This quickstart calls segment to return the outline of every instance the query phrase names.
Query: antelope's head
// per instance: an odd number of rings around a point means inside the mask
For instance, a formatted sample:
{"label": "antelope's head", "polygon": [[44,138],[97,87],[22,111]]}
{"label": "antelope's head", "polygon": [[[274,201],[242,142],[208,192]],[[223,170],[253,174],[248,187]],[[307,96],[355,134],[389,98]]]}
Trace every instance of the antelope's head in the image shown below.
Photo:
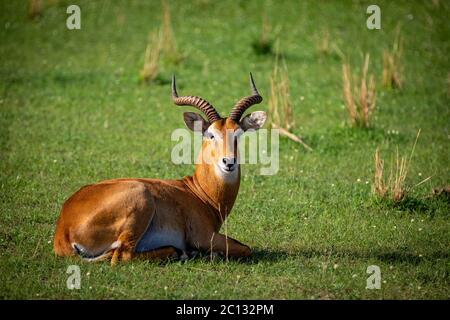
{"label": "antelope's head", "polygon": [[173,76],[172,83],[172,98],[174,103],[181,106],[188,105],[196,108],[206,115],[206,120],[199,114],[192,112],[184,112],[184,120],[187,127],[193,131],[201,131],[203,137],[203,141],[201,154],[202,158],[202,164],[213,166],[216,175],[226,181],[231,181],[236,179],[239,173],[238,152],[238,144],[239,138],[246,130],[257,130],[263,126],[267,117],[265,112],[261,111],[253,112],[241,119],[245,111],[254,104],[259,104],[263,100],[257,90],[251,72],[250,79],[251,95],[244,97],[237,102],[231,111],[229,117],[222,118],[212,105],[202,98],[195,96],[178,96],[176,88],[175,76]]}

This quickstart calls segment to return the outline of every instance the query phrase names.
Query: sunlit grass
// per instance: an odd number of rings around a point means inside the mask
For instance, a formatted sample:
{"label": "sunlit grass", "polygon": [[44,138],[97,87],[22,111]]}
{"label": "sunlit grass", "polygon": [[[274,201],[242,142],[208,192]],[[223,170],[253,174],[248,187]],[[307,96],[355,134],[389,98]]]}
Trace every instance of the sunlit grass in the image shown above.
{"label": "sunlit grass", "polygon": [[[448,197],[433,195],[432,189],[449,186],[449,151],[448,19],[449,5],[444,1],[430,3],[381,1],[383,22],[381,30],[366,30],[365,25],[365,4],[358,2],[327,2],[305,1],[267,2],[265,7],[272,27],[280,27],[278,35],[289,74],[289,96],[292,107],[293,132],[302,135],[314,151],[306,153],[302,146],[288,139],[280,139],[280,171],[274,176],[259,176],[259,166],[243,165],[240,195],[222,232],[250,246],[254,255],[246,261],[211,259],[207,256],[189,261],[158,264],[135,261],[111,268],[108,263],[88,264],[75,259],[55,258],[52,251],[52,239],[56,220],[64,200],[82,186],[105,179],[123,177],[179,178],[192,173],[193,165],[175,165],[170,160],[172,130],[184,127],[182,113],[187,110],[173,105],[170,100],[170,76],[175,72],[183,94],[202,95],[226,115],[236,100],[248,93],[247,76],[252,72],[264,101],[250,110],[268,110],[273,55],[257,55],[250,44],[261,31],[261,1],[226,2],[202,1],[170,1],[170,25],[183,58],[178,64],[162,59],[158,74],[159,86],[146,86],[138,81],[149,33],[161,27],[163,9],[161,1],[80,1],[82,30],[66,30],[65,23],[67,2],[44,6],[38,19],[29,20],[29,1],[2,1],[0,5],[0,247],[0,298],[57,299],[98,298],[185,299],[328,299],[432,299],[449,297],[448,274],[450,234]],[[400,20],[405,47],[401,61],[404,69],[402,90],[377,89],[377,108],[370,118],[370,128],[362,130],[347,125],[346,108],[342,100],[342,55],[352,63],[354,73],[358,73],[366,52],[370,54],[370,73],[380,82],[383,68],[382,53],[384,48],[392,46],[392,33]],[[411,141],[420,127],[422,131],[405,181],[413,185],[432,175],[432,179],[412,189],[407,198],[399,204],[378,200],[370,193],[374,167],[373,152],[378,146],[384,159],[411,148]],[[382,290],[365,290],[368,265],[379,265],[382,272]],[[68,290],[66,269],[71,264],[79,264],[82,272],[81,290]],[[319,54],[317,47],[317,34],[323,27],[329,31],[329,54]],[[337,55],[334,44],[343,51]],[[427,23],[427,16],[432,18],[433,25]]]}

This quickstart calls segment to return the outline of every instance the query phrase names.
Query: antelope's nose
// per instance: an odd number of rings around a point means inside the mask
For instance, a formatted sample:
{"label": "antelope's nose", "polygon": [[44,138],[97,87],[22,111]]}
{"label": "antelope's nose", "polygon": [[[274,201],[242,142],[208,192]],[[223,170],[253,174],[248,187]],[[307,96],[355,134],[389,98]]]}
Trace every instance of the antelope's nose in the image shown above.
{"label": "antelope's nose", "polygon": [[226,169],[230,171],[232,170],[236,163],[236,158],[232,157],[234,158],[222,158],[222,161],[225,166]]}

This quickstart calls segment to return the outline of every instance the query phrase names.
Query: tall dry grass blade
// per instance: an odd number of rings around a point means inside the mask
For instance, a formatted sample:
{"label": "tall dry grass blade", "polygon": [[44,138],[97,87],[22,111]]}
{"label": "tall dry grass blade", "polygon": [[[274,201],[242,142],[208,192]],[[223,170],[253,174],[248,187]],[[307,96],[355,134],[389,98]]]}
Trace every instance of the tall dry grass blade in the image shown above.
{"label": "tall dry grass blade", "polygon": [[228,234],[227,220],[226,218],[228,214],[227,209],[227,207],[225,207],[225,211],[226,212],[222,213],[222,208],[219,202],[219,208],[218,206],[220,220],[221,220],[222,225],[224,225],[225,244],[225,258],[227,263],[229,259],[229,253]]}
{"label": "tall dry grass blade", "polygon": [[294,122],[293,111],[292,105],[288,98],[287,98],[289,94],[289,89],[285,79],[282,83],[281,89],[280,93],[285,97],[287,97],[283,99],[283,108],[284,122],[284,126],[287,130],[291,130],[294,126]]}
{"label": "tall dry grass blade", "polygon": [[369,62],[370,56],[366,53],[359,80],[357,77],[353,78],[351,73],[349,63],[344,63],[342,67],[343,98],[351,124],[362,127],[368,128],[370,123],[370,116],[375,108],[376,99],[375,95],[376,89],[373,75],[368,75]]}
{"label": "tall dry grass blade", "polygon": [[309,151],[313,151],[314,150],[301,139],[301,138],[285,129],[275,124],[272,124],[272,128],[275,129],[279,130],[279,133],[284,136],[302,145],[305,149]]}
{"label": "tall dry grass blade", "polygon": [[283,59],[283,71],[280,77],[280,84],[279,91],[281,99],[283,114],[284,127],[288,130],[294,127],[295,123],[294,121],[293,108],[292,104],[290,100],[290,94],[289,89],[290,85],[289,82],[288,69],[286,64]]}
{"label": "tall dry grass blade", "polygon": [[214,233],[213,231],[212,236],[210,240],[210,262],[213,262],[214,258],[213,248],[214,250],[213,242],[215,234],[215,231]]}
{"label": "tall dry grass blade", "polygon": [[278,125],[280,122],[280,115],[279,106],[280,104],[278,82],[278,78],[279,70],[278,72],[279,64],[279,39],[277,39],[275,49],[275,61],[274,68],[271,75],[270,80],[270,95],[268,103],[269,119],[269,124],[277,123]]}
{"label": "tall dry grass blade", "polygon": [[421,132],[421,128],[420,127],[417,133],[416,138],[411,151],[410,156],[408,161],[411,162],[412,157],[414,154],[417,143],[418,140]]}
{"label": "tall dry grass blade", "polygon": [[171,20],[170,9],[167,0],[162,0],[162,11],[163,9],[162,18],[162,49],[164,53],[169,59],[172,62],[176,64],[182,60],[182,56],[179,51],[178,48],[172,27]]}
{"label": "tall dry grass blade", "polygon": [[[421,128],[420,127],[417,133],[416,138],[413,145],[410,155],[408,159],[408,163],[407,161],[408,166],[411,162],[412,158],[414,154],[417,143],[418,140],[421,132]],[[408,170],[408,168],[407,166],[406,170]]]}
{"label": "tall dry grass blade", "polygon": [[400,25],[398,25],[395,33],[393,45],[391,51],[387,50],[383,50],[383,67],[382,82],[384,87],[389,88],[402,88],[403,83],[401,73],[401,62],[403,51],[403,41],[400,30]]}
{"label": "tall dry grass blade", "polygon": [[332,42],[331,47],[332,48],[334,53],[336,53],[339,58],[343,61],[345,61],[345,55],[336,42]]}
{"label": "tall dry grass blade", "polygon": [[328,28],[322,28],[320,32],[316,36],[316,48],[320,56],[327,56],[333,54],[340,58],[344,62],[346,58],[345,55],[338,45],[338,40],[331,35]]}
{"label": "tall dry grass blade", "polygon": [[346,106],[349,116],[351,123],[355,123],[357,118],[355,105],[352,92],[352,86],[350,69],[349,65],[345,63],[342,68],[343,86],[343,92],[344,102]]}
{"label": "tall dry grass blade", "polygon": [[375,110],[376,106],[376,86],[375,79],[373,75],[370,75],[369,78],[368,90],[367,94],[367,98],[369,109],[369,113],[371,113]]}
{"label": "tall dry grass blade", "polygon": [[384,87],[390,87],[391,83],[391,73],[390,69],[391,61],[391,57],[388,51],[384,49],[383,54],[383,65],[382,78],[382,82]]}
{"label": "tall dry grass blade", "polygon": [[369,65],[370,55],[368,54],[366,54],[364,58],[364,60],[362,72],[362,79],[366,80],[365,79],[367,78],[368,69]]}
{"label": "tall dry grass blade", "polygon": [[264,9],[262,20],[262,31],[260,41],[262,47],[267,48],[267,51],[270,52],[270,41],[269,36],[271,27],[270,26],[267,14],[267,13]]}
{"label": "tall dry grass blade", "polygon": [[270,78],[270,95],[268,105],[269,116],[269,120],[270,124],[276,123],[280,123],[280,115],[278,109],[279,104],[278,97],[279,93],[274,74]]}
{"label": "tall dry grass blade", "polygon": [[28,15],[30,19],[35,19],[39,17],[41,15],[42,11],[42,5],[41,0],[30,0],[30,3]]}
{"label": "tall dry grass blade", "polygon": [[274,77],[277,77],[278,75],[279,64],[280,54],[280,42],[279,38],[277,38],[275,46],[275,63],[274,68],[272,73]]}
{"label": "tall dry grass blade", "polygon": [[392,70],[393,68],[392,75],[392,84],[394,88],[402,88],[402,83],[403,85],[401,74],[401,60],[403,52],[403,38],[401,37],[400,30],[400,25],[397,25],[396,35],[393,47],[393,63]]}
{"label": "tall dry grass blade", "polygon": [[293,106],[290,99],[290,86],[287,66],[284,60],[281,68],[279,65],[279,40],[277,40],[276,45],[274,70],[273,70],[270,79],[269,113],[269,123],[272,128],[279,130],[280,134],[300,144],[309,151],[313,149],[310,147],[301,139],[289,131],[295,126]]}
{"label": "tall dry grass blade", "polygon": [[388,188],[385,182],[384,177],[384,161],[380,158],[379,148],[377,148],[374,155],[375,171],[374,176],[373,193],[382,198],[384,198],[385,197],[388,190]]}
{"label": "tall dry grass blade", "polygon": [[393,180],[393,184],[391,188],[392,198],[393,202],[400,202],[405,196],[406,192],[405,183],[407,173],[406,166],[407,168],[406,157],[400,157],[398,147],[397,148],[396,156],[395,175],[395,179]]}
{"label": "tall dry grass blade", "polygon": [[430,176],[424,179],[412,187],[410,188],[412,189],[423,184],[424,183],[430,180],[433,176],[433,175]]}
{"label": "tall dry grass blade", "polygon": [[365,55],[364,63],[362,71],[361,79],[360,98],[360,117],[359,121],[361,125],[362,126],[367,128],[369,126],[369,122],[370,102],[369,97],[371,96],[368,91],[367,82],[367,75],[369,63],[369,54]]}
{"label": "tall dry grass blade", "polygon": [[225,207],[225,211],[223,215],[222,216],[221,207],[219,204],[219,216],[221,217],[222,223],[224,226],[225,244],[225,256],[226,262],[229,262],[229,252],[228,233],[228,225],[227,221],[228,221],[226,218],[228,214],[227,207]]}
{"label": "tall dry grass blade", "polygon": [[328,29],[324,28],[321,32],[319,36],[318,45],[317,45],[319,53],[323,55],[326,55],[330,53],[330,39],[329,41],[330,35]]}
{"label": "tall dry grass blade", "polygon": [[359,110],[360,114],[359,119],[360,125],[367,128],[368,127],[369,109],[367,99],[367,87],[365,79],[361,79],[360,98],[360,106]]}

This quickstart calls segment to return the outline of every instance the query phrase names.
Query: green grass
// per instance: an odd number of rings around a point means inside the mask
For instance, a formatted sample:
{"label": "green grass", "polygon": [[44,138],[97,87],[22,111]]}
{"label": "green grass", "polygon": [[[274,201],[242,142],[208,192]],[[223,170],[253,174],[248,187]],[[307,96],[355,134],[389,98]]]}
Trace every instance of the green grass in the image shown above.
{"label": "green grass", "polygon": [[[29,21],[25,1],[2,1],[0,13],[0,298],[48,299],[112,298],[149,299],[234,299],[238,298],[315,299],[450,299],[450,206],[448,200],[427,198],[433,187],[449,185],[450,110],[449,105],[449,4],[442,0],[438,9],[429,1],[378,1],[382,14],[382,29],[370,31],[366,27],[368,1],[311,2],[285,1],[193,1],[190,6],[184,1],[170,1],[173,29],[184,60],[177,66],[163,61],[160,78],[167,79],[176,71],[180,93],[203,95],[225,115],[237,99],[248,93],[247,76],[251,70],[265,102],[257,107],[267,110],[269,79],[274,57],[255,54],[251,44],[260,36],[262,11],[265,6],[271,26],[280,28],[280,48],[288,64],[297,133],[315,150],[308,153],[292,141],[280,138],[280,170],[276,176],[259,176],[257,166],[244,165],[240,194],[228,222],[228,234],[253,248],[254,256],[246,261],[210,261],[206,259],[159,264],[135,261],[111,268],[108,263],[88,264],[75,259],[55,258],[52,251],[52,239],[56,220],[64,200],[83,185],[110,178],[131,177],[177,178],[192,173],[193,166],[171,164],[171,131],[182,126],[182,109],[171,104],[168,84],[142,85],[138,81],[149,33],[161,24],[161,5],[159,1],[78,1],[82,14],[81,30],[70,31],[65,28],[66,7],[74,2],[61,0],[45,8],[40,20]],[[349,128],[341,92],[341,59],[333,52],[325,56],[317,51],[317,36],[325,27],[354,67],[361,65],[364,51],[372,55],[369,71],[378,77],[377,107],[370,130]],[[411,185],[432,174],[432,179],[413,190],[405,203],[398,205],[374,199],[370,191],[373,174],[373,153],[378,145],[385,160],[398,148],[408,154],[419,127],[422,131],[406,181]],[[383,49],[391,46],[397,23],[401,23],[404,42],[404,90],[383,91],[380,87]],[[380,265],[383,285],[380,290],[365,290],[368,265]],[[79,264],[82,272],[81,290],[68,290],[66,268],[72,264]]]}

